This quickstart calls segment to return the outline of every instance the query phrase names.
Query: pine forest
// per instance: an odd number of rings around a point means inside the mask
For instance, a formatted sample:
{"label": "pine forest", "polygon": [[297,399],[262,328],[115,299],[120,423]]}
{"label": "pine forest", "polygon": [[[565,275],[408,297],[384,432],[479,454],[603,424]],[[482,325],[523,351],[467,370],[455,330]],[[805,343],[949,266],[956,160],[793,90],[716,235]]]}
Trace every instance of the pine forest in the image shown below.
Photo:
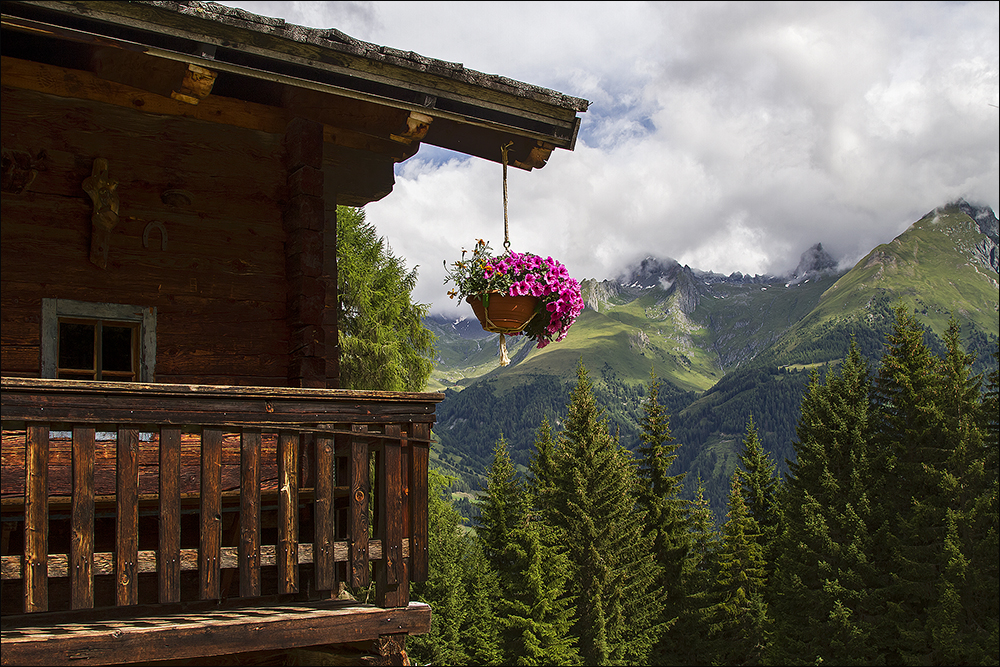
{"label": "pine forest", "polygon": [[502,432],[497,433],[475,519],[465,519],[452,501],[449,476],[432,468],[430,580],[414,586],[414,597],[433,605],[432,633],[411,639],[407,651],[420,664],[533,665],[998,664],[998,617],[998,373],[977,373],[953,319],[941,346],[930,347],[915,313],[899,304],[876,363],[854,337],[842,362],[833,369],[810,371],[787,461],[775,461],[761,442],[756,415],[745,413],[739,462],[729,481],[724,516],[714,516],[700,481],[675,472],[679,442],[669,428],[672,396],[651,372],[638,419],[640,445],[630,452],[595,395],[591,372],[580,360],[575,386],[566,398],[565,418],[556,426],[540,411],[527,466],[515,465]]}

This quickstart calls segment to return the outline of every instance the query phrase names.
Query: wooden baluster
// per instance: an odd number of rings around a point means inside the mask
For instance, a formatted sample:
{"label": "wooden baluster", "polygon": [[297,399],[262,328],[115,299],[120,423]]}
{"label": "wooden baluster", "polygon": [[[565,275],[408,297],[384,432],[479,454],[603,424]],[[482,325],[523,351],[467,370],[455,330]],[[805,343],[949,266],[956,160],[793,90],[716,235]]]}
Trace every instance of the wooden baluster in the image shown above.
{"label": "wooden baluster", "polygon": [[369,439],[363,436],[367,433],[367,426],[355,424],[351,426],[354,433],[351,443],[350,504],[350,550],[349,554],[350,584],[355,589],[367,586],[369,582],[369,555],[368,551],[369,535]]}
{"label": "wooden baluster", "polygon": [[73,609],[94,608],[93,562],[94,558],[94,479],[95,431],[93,427],[74,426],[72,433],[71,455],[72,459],[72,501],[70,557],[71,603]]}
{"label": "wooden baluster", "polygon": [[428,539],[428,473],[430,429],[428,423],[418,423],[412,425],[412,437],[410,441],[411,457],[411,468],[409,473],[411,524],[410,559],[410,575],[413,581],[427,581],[429,560]]}
{"label": "wooden baluster", "polygon": [[157,560],[158,566],[159,602],[164,603],[180,602],[180,537],[181,533],[180,514],[180,465],[181,427],[164,425],[160,427],[159,450],[159,539]]}
{"label": "wooden baluster", "polygon": [[139,472],[138,459],[139,436],[136,429],[119,428],[116,449],[116,539],[114,555],[115,589],[116,605],[122,606],[138,604],[138,476]]}
{"label": "wooden baluster", "polygon": [[260,595],[260,454],[262,438],[260,429],[244,429],[241,435],[241,466],[240,515],[239,572],[241,597],[256,597]]}
{"label": "wooden baluster", "polygon": [[385,426],[385,436],[380,453],[377,457],[376,476],[378,487],[376,500],[378,511],[378,536],[381,540],[383,558],[375,563],[376,589],[375,603],[381,607],[393,607],[405,605],[401,588],[408,588],[405,581],[405,563],[402,557],[403,507],[402,501],[400,425]]}
{"label": "wooden baluster", "polygon": [[223,431],[217,428],[203,428],[201,447],[200,526],[199,555],[199,594],[201,599],[218,599],[220,595],[220,581],[222,527],[221,478]]}
{"label": "wooden baluster", "polygon": [[24,561],[22,567],[24,580],[25,612],[41,612],[48,610],[48,487],[49,425],[26,424],[25,492],[25,528]]}
{"label": "wooden baluster", "polygon": [[279,593],[298,593],[298,543],[299,539],[298,524],[298,453],[299,437],[297,433],[281,432],[279,436],[278,452],[279,502],[279,515],[277,561]]}
{"label": "wooden baluster", "polygon": [[317,434],[315,452],[315,493],[314,516],[314,545],[313,556],[317,591],[331,591],[336,589],[336,570],[334,549],[335,537],[334,507],[335,475],[335,449],[333,435]]}

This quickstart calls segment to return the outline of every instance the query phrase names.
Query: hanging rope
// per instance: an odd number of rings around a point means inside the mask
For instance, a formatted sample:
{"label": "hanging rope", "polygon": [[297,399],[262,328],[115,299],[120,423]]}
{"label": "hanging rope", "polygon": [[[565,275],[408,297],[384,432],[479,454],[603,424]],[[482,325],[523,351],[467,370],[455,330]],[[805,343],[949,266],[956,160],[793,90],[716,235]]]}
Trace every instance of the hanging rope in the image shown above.
{"label": "hanging rope", "polygon": [[507,175],[508,155],[508,150],[514,143],[510,142],[505,145],[501,145],[503,173],[503,195],[504,217],[504,225],[505,237],[504,244],[505,252],[509,252],[510,245],[509,236],[508,209]]}

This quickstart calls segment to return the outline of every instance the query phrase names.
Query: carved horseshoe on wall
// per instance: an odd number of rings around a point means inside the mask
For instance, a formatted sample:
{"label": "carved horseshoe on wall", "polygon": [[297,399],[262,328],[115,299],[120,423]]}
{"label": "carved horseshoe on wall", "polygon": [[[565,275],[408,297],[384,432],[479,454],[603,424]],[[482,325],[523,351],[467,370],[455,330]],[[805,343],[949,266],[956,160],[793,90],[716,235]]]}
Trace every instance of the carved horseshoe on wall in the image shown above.
{"label": "carved horseshoe on wall", "polygon": [[160,234],[160,251],[166,251],[167,249],[168,237],[166,227],[160,222],[154,221],[147,224],[144,230],[142,238],[144,248],[149,248],[149,239],[151,231],[155,229],[159,230]]}

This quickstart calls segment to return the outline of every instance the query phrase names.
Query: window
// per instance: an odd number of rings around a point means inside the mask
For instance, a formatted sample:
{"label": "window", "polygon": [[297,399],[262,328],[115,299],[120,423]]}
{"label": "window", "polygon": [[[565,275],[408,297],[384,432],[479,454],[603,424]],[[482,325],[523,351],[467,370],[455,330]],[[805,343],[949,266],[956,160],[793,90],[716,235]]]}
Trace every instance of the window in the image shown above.
{"label": "window", "polygon": [[138,377],[138,325],[113,321],[70,319],[59,318],[58,326],[56,377],[70,379],[121,381],[136,381]]}
{"label": "window", "polygon": [[42,377],[86,380],[154,382],[156,308],[120,304],[92,303],[58,299],[43,299],[42,314]]}

